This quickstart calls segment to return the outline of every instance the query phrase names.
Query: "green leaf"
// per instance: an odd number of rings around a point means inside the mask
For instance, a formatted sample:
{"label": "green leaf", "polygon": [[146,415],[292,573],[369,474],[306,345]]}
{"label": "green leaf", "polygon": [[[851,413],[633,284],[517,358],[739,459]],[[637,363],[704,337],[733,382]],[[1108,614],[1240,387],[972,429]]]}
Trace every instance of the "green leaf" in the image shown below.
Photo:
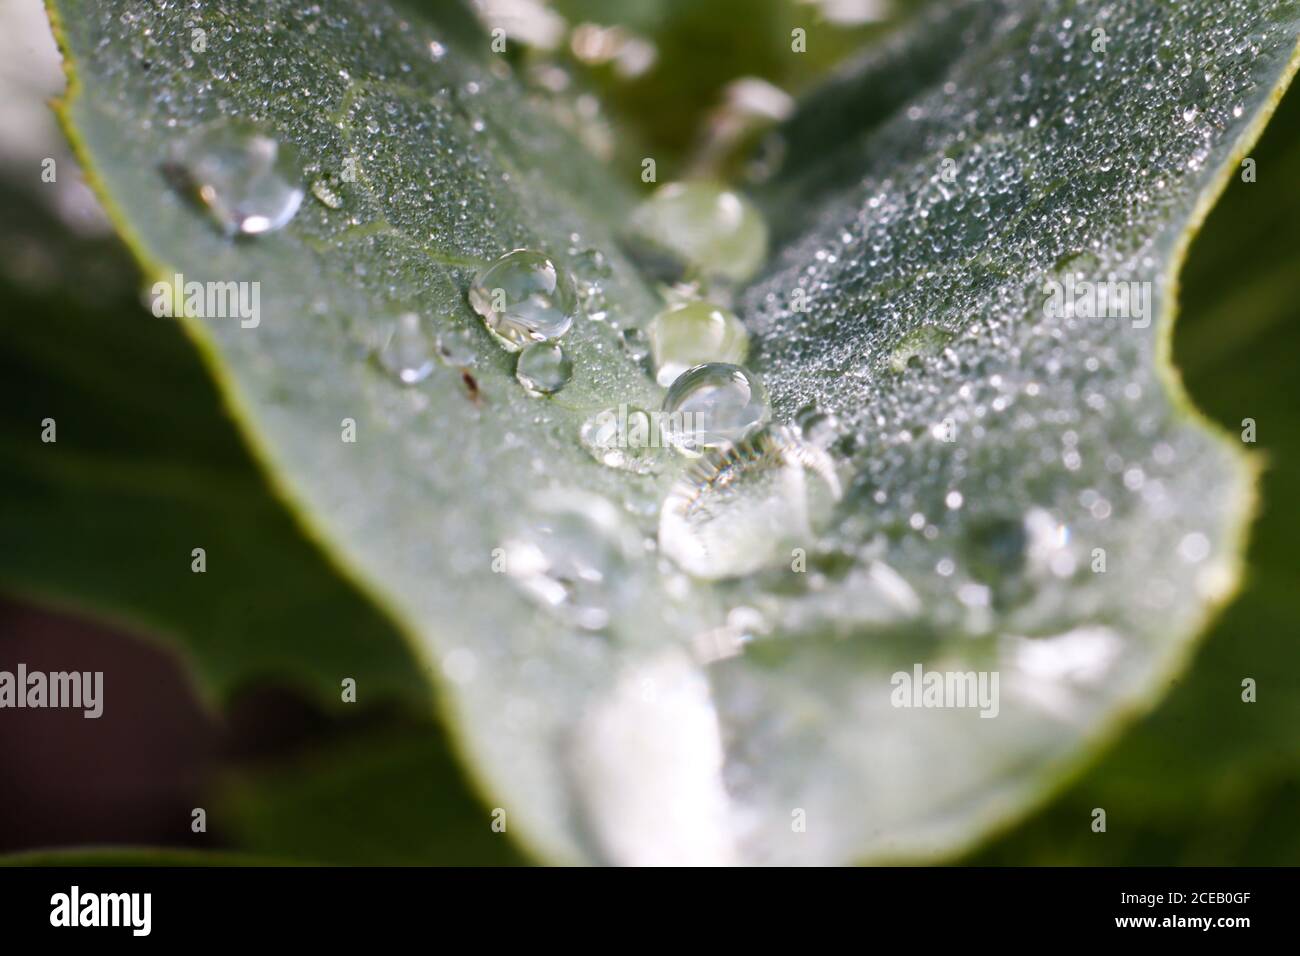
{"label": "green leaf", "polygon": [[455,765],[443,742],[423,726],[405,732],[389,733],[338,746],[286,767],[231,778],[221,792],[221,814],[236,844],[245,852],[303,861],[365,865],[518,865],[524,862],[506,832],[494,827],[492,811],[468,800],[438,770]]}
{"label": "green leaf", "polygon": [[[234,862],[303,861],[351,862],[344,852],[367,827],[412,862],[447,864],[504,853],[431,712],[429,686],[401,634],[331,566],[279,503],[245,448],[192,347],[174,322],[141,314],[130,258],[115,240],[79,238],[12,184],[0,183],[0,195],[14,215],[0,226],[0,245],[24,249],[31,282],[0,275],[0,296],[19,320],[0,323],[0,401],[9,412],[0,423],[0,468],[7,492],[0,501],[0,588],[19,598],[96,615],[181,653],[204,703],[219,707],[239,691],[267,682],[299,688],[317,705],[341,717],[357,709],[341,700],[341,678],[357,680],[361,708],[394,698],[428,719],[421,725],[420,771],[401,789],[428,817],[381,815],[360,790],[323,808],[293,808],[299,825],[260,845],[236,806],[213,810],[213,825],[225,833],[239,828],[258,858],[231,858]],[[284,786],[245,770],[237,788],[245,803],[285,805]],[[218,865],[226,856],[141,849],[140,865]],[[106,850],[49,854],[49,863],[91,864],[101,851],[106,866],[134,863],[136,851]],[[376,762],[348,751],[348,767],[300,768],[302,790],[317,776],[366,773]],[[319,827],[310,854],[290,838],[307,820]],[[192,548],[204,547],[208,564],[203,574],[192,572]],[[2,862],[29,865],[46,862],[44,854],[9,856]],[[56,442],[40,441],[46,418],[56,422]]]}
{"label": "green leaf", "polygon": [[153,867],[287,866],[292,864],[277,859],[219,852],[186,850],[177,850],[172,848],[128,847],[124,848],[89,848],[83,849],[38,851],[0,856],[0,865],[16,867]]}
{"label": "green leaf", "polygon": [[[375,698],[395,695],[420,708],[428,706],[428,689],[402,636],[332,569],[281,507],[249,454],[189,343],[174,322],[142,314],[129,258],[115,241],[78,238],[12,186],[0,186],[7,207],[15,211],[0,238],[17,243],[9,228],[21,222],[23,246],[31,259],[44,263],[42,285],[24,284],[0,276],[0,291],[16,318],[0,325],[0,401],[9,412],[0,423],[0,459],[7,482],[0,513],[6,547],[0,550],[0,586],[20,598],[86,609],[182,647],[207,700],[225,699],[238,685],[275,678],[295,684],[319,701],[340,705],[340,678],[357,678]],[[206,571],[193,572],[195,548],[205,550]],[[46,419],[54,420],[54,442],[41,441]]]}
{"label": "green leaf", "polygon": [[[1300,243],[1300,190],[1290,172],[1300,158],[1300,100],[1293,87],[1251,155],[1259,174],[1254,181],[1234,180],[1192,246],[1182,279],[1182,306],[1173,351],[1192,397],[1214,420],[1236,429],[1247,416],[1259,423],[1259,447],[1267,459],[1260,486],[1261,508],[1253,525],[1242,592],[1211,629],[1189,672],[1176,683],[1156,711],[1133,727],[1109,754],[1040,813],[979,853],[974,862],[1117,865],[1289,865],[1300,852],[1300,820],[1293,811],[1300,787],[1300,675],[1294,667],[1294,623],[1300,604],[1294,581],[1294,543],[1300,531],[1293,495],[1300,478],[1300,432],[1295,415],[1300,393],[1291,358],[1300,347],[1300,324],[1292,321],[1300,287],[1300,274],[1289,260]],[[1101,840],[1082,824],[1095,806],[1124,807]],[[1255,681],[1254,702],[1243,701],[1245,679]]]}
{"label": "green leaf", "polygon": [[[862,130],[841,130],[841,145],[809,156],[767,194],[792,236],[770,275],[746,294],[741,310],[757,334],[778,416],[813,401],[853,421],[855,478],[841,513],[860,522],[859,542],[880,535],[882,560],[915,589],[932,637],[933,669],[993,669],[1001,674],[1001,710],[996,720],[961,722],[969,714],[865,708],[880,699],[870,669],[831,666],[847,652],[830,646],[821,665],[790,656],[763,676],[745,672],[719,698],[773,699],[822,717],[796,734],[781,726],[753,743],[771,762],[752,776],[773,820],[789,800],[771,768],[802,762],[823,816],[838,820],[827,837],[905,859],[946,850],[982,826],[1007,822],[1049,782],[1105,743],[1124,717],[1156,703],[1211,611],[1232,593],[1250,494],[1249,472],[1236,438],[1212,431],[1190,410],[1166,360],[1178,269],[1189,239],[1272,109],[1294,67],[1298,8],[1293,4],[1077,5],[1000,3],[935,16],[927,33],[958,27],[972,43],[938,82],[894,112],[867,111]],[[1151,323],[1052,315],[1045,309],[1046,285],[1067,275],[1150,284]],[[923,333],[943,345],[899,378],[889,359]],[[891,67],[888,52],[843,81],[846,100]],[[913,650],[874,648],[886,672],[921,658]],[[846,795],[882,788],[865,815],[849,818]],[[809,762],[809,733],[837,762]],[[827,125],[798,117],[784,135]],[[807,313],[790,312],[796,288],[806,291]],[[937,439],[935,425],[954,424],[957,441]],[[1092,48],[1098,26],[1110,37],[1104,53]],[[1106,573],[1093,573],[1098,548],[1106,555]],[[813,109],[835,108],[836,98],[823,95]]]}
{"label": "green leaf", "polygon": [[[768,275],[739,298],[779,419],[814,401],[845,423],[838,450],[846,495],[820,538],[807,537],[810,574],[774,569],[709,586],[627,553],[605,575],[621,600],[605,633],[582,632],[492,572],[493,551],[539,520],[537,493],[562,494],[592,521],[654,527],[654,508],[677,474],[641,479],[595,465],[576,440],[590,411],[622,402],[654,408],[661,395],[609,323],[581,320],[566,339],[576,376],[555,400],[530,399],[463,299],[470,267],[523,245],[580,268],[586,247],[607,255],[612,318],[640,325],[658,305],[615,241],[632,199],[574,145],[542,100],[523,92],[468,31],[375,4],[204,4],[197,13],[55,0],[64,48],[76,72],[64,118],[111,211],[149,275],[262,282],[262,324],[251,330],[229,320],[184,320],[274,482],[332,553],[418,641],[465,759],[516,835],[551,860],[805,862],[906,859],[949,853],[1023,811],[1134,713],[1152,706],[1212,608],[1232,591],[1251,479],[1241,454],[1187,410],[1164,358],[1181,250],[1289,76],[1298,20],[1291,2],[1061,5],[1030,0],[968,4],[925,23],[898,48],[922,50],[912,89],[889,85],[889,53],[868,60],[787,127],[836,137],[792,150],[789,171],[763,193],[782,240]],[[166,183],[158,168],[177,139],[222,113],[257,120],[326,175],[355,158],[362,174],[337,210],[310,199],[286,230],[249,241],[227,241]],[[407,390],[367,360],[363,344],[400,309],[415,307],[443,329],[475,336],[474,394],[456,368]],[[1151,325],[1045,315],[1043,284],[1068,272],[1151,284]],[[913,670],[998,672],[1000,714],[891,707],[892,674]],[[764,620],[744,654],[706,663],[695,649],[737,604],[752,607]],[[891,90],[848,119],[837,103],[878,86]],[[198,24],[209,34],[205,53],[187,53]],[[1105,54],[1091,52],[1097,23],[1110,35]],[[343,419],[357,422],[357,443],[339,440]],[[806,291],[808,312],[792,312],[796,288]]]}

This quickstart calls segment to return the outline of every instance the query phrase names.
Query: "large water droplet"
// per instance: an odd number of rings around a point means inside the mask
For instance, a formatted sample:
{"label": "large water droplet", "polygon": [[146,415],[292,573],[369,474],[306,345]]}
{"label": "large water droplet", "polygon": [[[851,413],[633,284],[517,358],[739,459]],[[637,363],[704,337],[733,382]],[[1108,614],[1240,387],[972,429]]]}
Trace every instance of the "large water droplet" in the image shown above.
{"label": "large water droplet", "polygon": [[665,499],[660,515],[659,548],[687,572],[699,578],[714,579],[746,575],[780,560],[793,545],[812,550],[814,534],[842,493],[832,460],[826,452],[798,440],[787,428],[773,427],[730,450],[712,453],[693,465]]}
{"label": "large water droplet", "polygon": [[584,422],[580,430],[580,441],[590,454],[599,462],[609,467],[638,474],[650,474],[658,472],[662,468],[661,441],[655,429],[655,423],[649,412],[639,408],[623,405],[601,411]]}
{"label": "large water droplet", "polygon": [[606,499],[586,492],[555,490],[534,497],[530,514],[516,534],[504,543],[505,572],[534,600],[576,626],[589,630],[601,630],[609,624],[612,613],[633,595],[624,592],[639,585],[627,569],[639,550],[640,537],[627,526],[619,510]]}
{"label": "large water droplet", "polygon": [[669,389],[663,407],[666,434],[669,441],[684,452],[693,453],[706,448],[716,448],[740,441],[763,425],[771,415],[765,388],[755,374],[740,366],[724,363],[711,363],[692,368],[678,377]]}
{"label": "large water droplet", "polygon": [[433,343],[424,328],[420,316],[415,313],[403,313],[382,334],[377,353],[380,364],[399,379],[403,384],[415,384],[427,378],[434,368],[435,358]]}
{"label": "large water droplet", "polygon": [[520,353],[516,369],[516,377],[526,390],[535,395],[546,395],[560,391],[569,381],[572,375],[572,362],[558,344],[538,342],[529,346]]}
{"label": "large water droplet", "polygon": [[649,327],[649,337],[658,383],[669,387],[683,372],[692,367],[713,362],[741,364],[747,356],[749,343],[747,332],[735,315],[728,310],[706,302],[693,302],[671,308],[655,316]]}
{"label": "large water droplet", "polygon": [[221,230],[229,235],[258,235],[279,229],[289,222],[299,209],[304,195],[299,168],[292,150],[246,121],[225,118],[201,127],[174,150],[169,168],[186,190],[192,192],[208,211]]}
{"label": "large water droplet", "polygon": [[[711,182],[667,183],[640,205],[633,214],[630,225],[630,243],[634,252],[657,272],[670,273],[669,265],[710,278],[739,283],[753,277],[767,255],[768,230],[762,216],[750,202],[737,192]],[[664,278],[678,278],[665,273]]]}
{"label": "large water droplet", "polygon": [[519,249],[507,254],[481,270],[475,277],[469,291],[470,304],[484,319],[488,328],[507,350],[516,351],[533,342],[551,341],[560,338],[570,329],[577,311],[577,296],[572,278],[549,258],[539,252]]}

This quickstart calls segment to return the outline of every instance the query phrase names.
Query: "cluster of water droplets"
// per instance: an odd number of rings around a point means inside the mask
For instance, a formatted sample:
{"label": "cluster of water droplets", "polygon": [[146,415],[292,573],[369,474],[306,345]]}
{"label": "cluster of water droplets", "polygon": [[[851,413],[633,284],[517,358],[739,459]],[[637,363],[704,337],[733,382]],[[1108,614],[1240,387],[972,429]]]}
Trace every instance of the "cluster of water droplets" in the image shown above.
{"label": "cluster of water droplets", "polygon": [[[601,464],[643,477],[675,473],[659,513],[657,548],[697,579],[737,578],[771,567],[792,542],[807,542],[818,553],[855,547],[860,571],[878,534],[893,535],[899,551],[942,549],[932,579],[951,582],[962,629],[988,634],[998,614],[1017,607],[1020,622],[1050,629],[1050,609],[1085,560],[1065,515],[1082,511],[1084,524],[1106,522],[1123,493],[1143,496],[1149,510],[1160,511],[1161,475],[1190,450],[1166,442],[1144,461],[1144,421],[1134,424],[1133,452],[1112,451],[1107,488],[1080,488],[1072,502],[1000,516],[981,499],[970,520],[953,521],[974,505],[964,477],[999,471],[969,460],[990,415],[1005,416],[1037,442],[1045,424],[1061,436],[1059,449],[1033,446],[1040,462],[1023,470],[1026,480],[1050,466],[1077,472],[1084,448],[1120,444],[1071,411],[1070,388],[1054,377],[1072,367],[1063,338],[1089,374],[1148,366],[1151,341],[1140,335],[1118,340],[1069,316],[1019,330],[1006,317],[1036,313],[1019,277],[998,271],[1001,260],[1023,261],[1036,277],[1149,273],[1156,249],[1126,246],[1119,235],[1139,233],[1185,192],[1207,161],[1213,136],[1240,117],[1253,86],[1248,72],[1214,76],[1189,52],[1133,48],[1131,68],[1180,123],[1172,137],[1156,122],[1136,125],[1122,169],[1101,149],[1110,115],[1086,90],[1042,80],[1033,89],[1016,73],[1004,91],[952,84],[909,107],[879,134],[887,141],[931,143],[933,154],[959,156],[953,176],[921,166],[888,180],[869,172],[850,187],[852,213],[834,230],[821,225],[787,255],[803,265],[748,293],[741,311],[756,320],[748,330],[733,311],[733,290],[754,275],[767,256],[769,226],[742,194],[712,181],[673,183],[658,189],[631,215],[624,243],[640,266],[666,283],[664,308],[645,321],[616,317],[606,288],[612,272],[602,251],[569,249],[566,266],[545,251],[517,247],[477,270],[467,300],[497,344],[516,355],[516,379],[530,396],[556,396],[576,371],[563,341],[581,315],[610,325],[622,347],[666,390],[660,408],[607,408],[582,423],[576,439]],[[226,236],[270,235],[293,220],[308,192],[330,212],[345,207],[347,192],[337,173],[301,167],[291,146],[245,120],[217,120],[179,141],[166,165],[177,183]],[[469,367],[476,351],[461,329],[437,329],[421,311],[401,308],[379,323],[371,344],[376,362],[405,386],[426,381],[438,363]],[[781,407],[800,411],[775,424],[768,390],[750,367],[751,340],[765,342],[765,365],[787,383],[823,372],[828,383],[819,395],[854,411],[850,422],[786,386]],[[1021,124],[957,141],[955,116],[976,110],[994,95]],[[1078,56],[1101,88],[1106,62],[1074,44],[1074,25],[1038,26],[1040,46],[1058,45],[1063,64]],[[1098,414],[1137,403],[1153,382],[1107,383],[1083,395],[1083,406]],[[1082,169],[1092,171],[1047,219],[1037,185]],[[840,498],[846,458],[858,469],[843,493],[864,506],[823,536],[825,505]],[[900,489],[901,462],[924,446],[943,471]],[[358,118],[373,136],[410,119],[396,98]],[[905,407],[892,389],[855,401],[882,372],[919,377]],[[1248,61],[1253,45],[1211,23],[1205,39]],[[1134,209],[1097,222],[1097,196],[1131,196]],[[876,317],[876,323],[827,327],[845,310]],[[445,108],[465,110],[476,90],[465,88]],[[1002,372],[986,357],[999,348],[1013,360]],[[944,449],[955,428],[977,441]],[[1200,555],[1200,531],[1184,551]],[[850,300],[823,308],[833,292]],[[792,307],[795,290],[811,307]]]}

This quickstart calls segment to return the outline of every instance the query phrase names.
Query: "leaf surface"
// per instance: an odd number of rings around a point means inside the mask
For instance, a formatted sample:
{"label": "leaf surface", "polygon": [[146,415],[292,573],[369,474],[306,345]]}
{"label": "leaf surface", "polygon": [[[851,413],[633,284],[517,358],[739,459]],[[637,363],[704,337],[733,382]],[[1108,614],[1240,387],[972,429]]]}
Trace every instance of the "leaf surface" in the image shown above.
{"label": "leaf surface", "polygon": [[[921,44],[911,90],[889,85],[890,52],[871,57],[791,120],[788,170],[760,193],[780,240],[768,273],[738,299],[780,420],[812,403],[839,418],[838,467],[846,492],[834,519],[807,539],[808,574],[781,563],[745,578],[705,586],[633,547],[604,567],[612,623],[600,634],[574,627],[493,570],[493,553],[540,521],[538,495],[562,495],[586,516],[646,538],[675,469],[642,480],[595,464],[576,438],[591,411],[622,402],[656,408],[662,395],[614,326],[640,327],[659,307],[653,290],[621,254],[615,236],[634,198],[585,155],[540,98],[522,89],[458,16],[336,0],[317,5],[205,3],[196,11],[55,0],[75,78],[64,117],[117,222],[150,276],[262,282],[262,323],[185,320],[265,466],[300,516],[415,639],[437,681],[440,702],[488,799],[542,856],[562,861],[811,862],[911,859],[949,853],[1024,810],[1133,712],[1150,707],[1214,606],[1232,592],[1251,481],[1243,456],[1188,411],[1165,359],[1176,271],[1189,235],[1267,115],[1292,69],[1298,11],[1294,2],[1058,3],[1024,0],[959,5],[898,41],[895,60]],[[339,209],[310,198],[286,230],[249,241],[226,240],[167,184],[158,167],[176,138],[223,114],[254,120],[297,149],[313,178],[358,162]],[[472,268],[515,247],[537,248],[581,274],[590,248],[606,255],[609,322],[580,319],[564,341],[577,371],[556,399],[529,398],[464,300]],[[374,364],[366,345],[405,308],[474,343],[473,386],[449,366],[409,389]],[[997,674],[996,719],[975,708],[895,707],[896,673]],[[1066,277],[1137,284],[1138,314],[1104,318],[1046,311],[1044,286]],[[762,618],[743,654],[712,661],[698,642],[738,605]],[[190,54],[193,29],[207,30],[207,50]],[[346,419],[357,422],[357,442],[340,440]]]}

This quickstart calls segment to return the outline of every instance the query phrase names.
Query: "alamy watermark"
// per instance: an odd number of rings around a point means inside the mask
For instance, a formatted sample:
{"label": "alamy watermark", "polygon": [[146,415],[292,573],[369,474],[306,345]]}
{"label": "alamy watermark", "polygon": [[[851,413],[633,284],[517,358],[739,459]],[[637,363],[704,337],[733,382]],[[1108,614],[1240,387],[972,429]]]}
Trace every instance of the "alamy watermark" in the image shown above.
{"label": "alamy watermark", "polygon": [[170,280],[158,280],[151,288],[151,306],[154,317],[175,317],[179,315],[207,319],[237,318],[242,328],[256,328],[260,323],[260,281],[232,281],[186,282],[183,274],[177,273]]}
{"label": "alamy watermark", "polygon": [[712,416],[705,412],[680,411],[676,412],[649,411],[625,404],[599,412],[592,418],[591,441],[600,448],[615,448],[636,450],[675,447],[687,457],[698,457],[701,453],[701,440],[709,433]]}
{"label": "alamy watermark", "polygon": [[1131,320],[1133,329],[1150,327],[1152,315],[1152,283],[1148,281],[1126,281],[1110,279],[1099,281],[1086,280],[1082,274],[1067,273],[1064,283],[1049,279],[1043,290],[1047,297],[1044,303],[1044,313],[1049,318],[1126,318]]}
{"label": "alamy watermark", "polygon": [[999,671],[925,671],[921,663],[915,663],[912,672],[898,671],[892,675],[890,682],[893,687],[890,698],[892,706],[899,708],[963,708],[980,709],[980,718],[993,718],[999,714]]}
{"label": "alamy watermark", "polygon": [[83,718],[98,719],[103,713],[103,672],[57,672],[29,671],[25,663],[18,663],[16,673],[0,669],[0,708],[62,708],[83,709]]}
{"label": "alamy watermark", "polygon": [[50,925],[54,927],[130,927],[134,936],[148,936],[151,931],[151,910],[152,894],[148,892],[106,893],[82,892],[79,886],[74,884],[67,893],[56,893],[51,896]]}

